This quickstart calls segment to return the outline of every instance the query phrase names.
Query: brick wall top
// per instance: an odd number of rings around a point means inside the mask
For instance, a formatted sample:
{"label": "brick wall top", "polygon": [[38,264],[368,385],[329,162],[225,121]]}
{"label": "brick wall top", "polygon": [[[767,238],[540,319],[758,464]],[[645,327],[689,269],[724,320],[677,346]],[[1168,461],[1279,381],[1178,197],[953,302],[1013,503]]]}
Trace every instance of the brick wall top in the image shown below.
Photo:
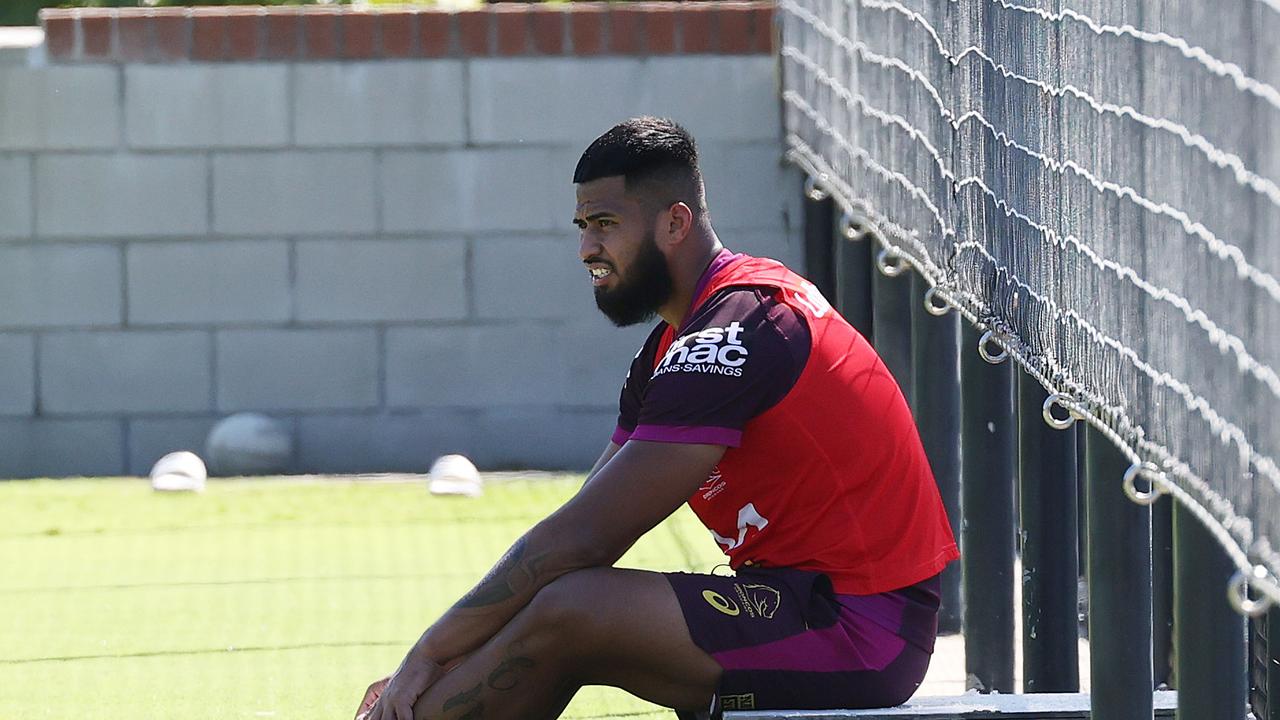
{"label": "brick wall top", "polygon": [[358,59],[497,56],[555,56],[713,54],[767,54],[774,48],[773,1],[720,2],[506,3],[453,12],[430,8],[381,11],[358,10],[347,6],[235,7],[43,10],[41,16],[49,58],[56,62],[147,62]]}

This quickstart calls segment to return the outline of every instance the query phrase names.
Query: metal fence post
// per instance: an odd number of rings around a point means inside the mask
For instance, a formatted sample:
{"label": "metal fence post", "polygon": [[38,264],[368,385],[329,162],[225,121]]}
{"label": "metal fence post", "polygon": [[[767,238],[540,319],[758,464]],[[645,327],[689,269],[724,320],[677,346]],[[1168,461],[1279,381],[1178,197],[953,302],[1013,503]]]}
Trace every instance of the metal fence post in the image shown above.
{"label": "metal fence post", "polygon": [[1254,618],[1249,622],[1250,642],[1250,706],[1256,720],[1280,720],[1280,609],[1274,608],[1262,615]]}
{"label": "metal fence post", "polygon": [[833,300],[841,315],[869,341],[873,341],[873,301],[872,274],[874,270],[872,254],[874,244],[869,233],[864,229],[852,226],[847,218],[841,218],[837,223],[834,259],[836,288]]}
{"label": "metal fence post", "polygon": [[1153,632],[1153,681],[1156,688],[1163,686],[1173,687],[1173,551],[1172,498],[1162,497],[1152,507],[1152,598]]}
{"label": "metal fence post", "polygon": [[803,221],[805,277],[813,283],[826,298],[833,298],[835,288],[834,255],[835,247],[834,234],[835,224],[834,201],[827,195],[818,191],[807,180],[803,206]]}
{"label": "metal fence post", "polygon": [[1248,691],[1247,674],[1246,621],[1230,605],[1225,592],[1236,568],[1217,541],[1194,514],[1180,504],[1175,504],[1173,514],[1174,566],[1174,638],[1178,695],[1177,719],[1182,720],[1239,720],[1244,717]]}
{"label": "metal fence post", "polygon": [[994,365],[983,360],[975,350],[981,334],[966,322],[961,333],[962,449],[962,504],[965,514],[961,532],[965,657],[966,673],[970,684],[981,692],[1014,693],[1014,559],[1015,549],[1012,373],[1010,362]]}
{"label": "metal fence post", "polygon": [[1153,717],[1151,575],[1151,529],[1149,508],[1127,499],[1121,482],[1130,465],[1125,456],[1099,431],[1091,427],[1086,436],[1086,494],[1088,534],[1087,573],[1089,608],[1091,700],[1093,720],[1149,720]]}
{"label": "metal fence post", "polygon": [[[915,408],[917,426],[954,534],[959,542],[961,523],[960,457],[961,425],[959,349],[959,316],[940,303],[931,303],[927,282],[918,273],[912,273],[911,315]],[[942,573],[942,602],[938,616],[939,632],[945,634],[960,633],[962,621],[961,569],[959,563],[952,563]]]}
{"label": "metal fence post", "polygon": [[[1071,418],[1059,407],[1044,405],[1049,395],[1035,378],[1024,372],[1018,374],[1018,468],[1021,529],[1023,692],[1075,692],[1079,690],[1078,621],[1078,560],[1076,435]],[[1069,426],[1055,429],[1046,423],[1046,413],[1062,413],[1050,416],[1063,420]]]}
{"label": "metal fence post", "polygon": [[[911,338],[911,306],[912,300],[910,274],[910,266],[892,257],[882,249],[871,251],[876,254],[876,269],[872,271],[873,311],[873,345],[901,389],[909,404],[914,408]],[[891,274],[885,274],[884,269],[888,269]]]}
{"label": "metal fence post", "polygon": [[1265,716],[1259,716],[1257,720],[1280,720],[1280,609],[1272,608],[1263,620],[1263,624],[1266,630],[1264,641],[1265,650],[1262,654],[1262,658],[1265,665],[1263,676],[1264,687],[1266,694],[1266,700]]}

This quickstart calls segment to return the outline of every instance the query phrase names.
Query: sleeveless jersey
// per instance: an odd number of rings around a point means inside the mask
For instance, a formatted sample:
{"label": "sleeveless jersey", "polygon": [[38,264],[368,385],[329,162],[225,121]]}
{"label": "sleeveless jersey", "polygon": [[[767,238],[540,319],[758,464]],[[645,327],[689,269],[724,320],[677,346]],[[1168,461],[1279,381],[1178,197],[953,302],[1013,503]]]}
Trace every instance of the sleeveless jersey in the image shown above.
{"label": "sleeveless jersey", "polygon": [[[910,410],[897,384],[867,341],[839,315],[813,285],[776,261],[739,255],[715,270],[694,299],[688,318],[721,289],[737,287],[761,288],[796,312],[809,327],[809,356],[793,387],[776,403],[744,424],[739,442],[732,443],[705,484],[688,500],[692,509],[713,534],[735,569],[744,565],[799,568],[828,574],[837,593],[865,595],[895,590],[932,577],[959,554]],[[672,327],[666,326],[656,349],[653,370],[684,352]]]}

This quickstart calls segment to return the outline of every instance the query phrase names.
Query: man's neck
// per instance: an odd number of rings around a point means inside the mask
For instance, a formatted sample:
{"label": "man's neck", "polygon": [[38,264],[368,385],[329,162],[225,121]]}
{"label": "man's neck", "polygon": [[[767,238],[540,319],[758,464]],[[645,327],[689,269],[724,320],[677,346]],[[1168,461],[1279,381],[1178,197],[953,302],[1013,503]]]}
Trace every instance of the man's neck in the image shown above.
{"label": "man's neck", "polygon": [[657,313],[672,327],[678,329],[688,314],[695,299],[694,294],[700,280],[714,259],[723,248],[713,231],[708,231],[707,236],[695,245],[699,248],[693,256],[687,260],[677,263],[678,267],[672,267],[673,289],[670,299]]}

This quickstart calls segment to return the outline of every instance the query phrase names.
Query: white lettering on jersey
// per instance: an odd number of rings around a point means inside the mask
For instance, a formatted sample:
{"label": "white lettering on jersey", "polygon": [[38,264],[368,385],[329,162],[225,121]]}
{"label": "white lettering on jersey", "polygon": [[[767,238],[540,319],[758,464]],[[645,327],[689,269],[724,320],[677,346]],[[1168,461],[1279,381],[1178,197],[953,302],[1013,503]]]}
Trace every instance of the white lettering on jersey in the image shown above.
{"label": "white lettering on jersey", "polygon": [[821,293],[816,286],[807,281],[802,282],[803,294],[795,294],[794,299],[812,313],[817,318],[821,318],[833,309],[829,302]]}
{"label": "white lettering on jersey", "polygon": [[718,465],[713,468],[709,475],[708,480],[698,489],[704,500],[710,500],[724,490],[727,484],[723,477]]}
{"label": "white lettering on jersey", "polygon": [[726,327],[712,327],[682,336],[670,345],[652,376],[654,377],[671,372],[704,373],[740,377],[749,352],[740,338],[744,330],[740,322],[735,321]]}
{"label": "white lettering on jersey", "polygon": [[717,543],[726,546],[726,552],[731,551],[743,544],[749,528],[754,527],[758,531],[762,530],[768,525],[769,521],[758,513],[753,503],[748,503],[738,511],[737,525],[738,533],[737,538],[727,538],[720,535],[713,530],[710,531]]}

